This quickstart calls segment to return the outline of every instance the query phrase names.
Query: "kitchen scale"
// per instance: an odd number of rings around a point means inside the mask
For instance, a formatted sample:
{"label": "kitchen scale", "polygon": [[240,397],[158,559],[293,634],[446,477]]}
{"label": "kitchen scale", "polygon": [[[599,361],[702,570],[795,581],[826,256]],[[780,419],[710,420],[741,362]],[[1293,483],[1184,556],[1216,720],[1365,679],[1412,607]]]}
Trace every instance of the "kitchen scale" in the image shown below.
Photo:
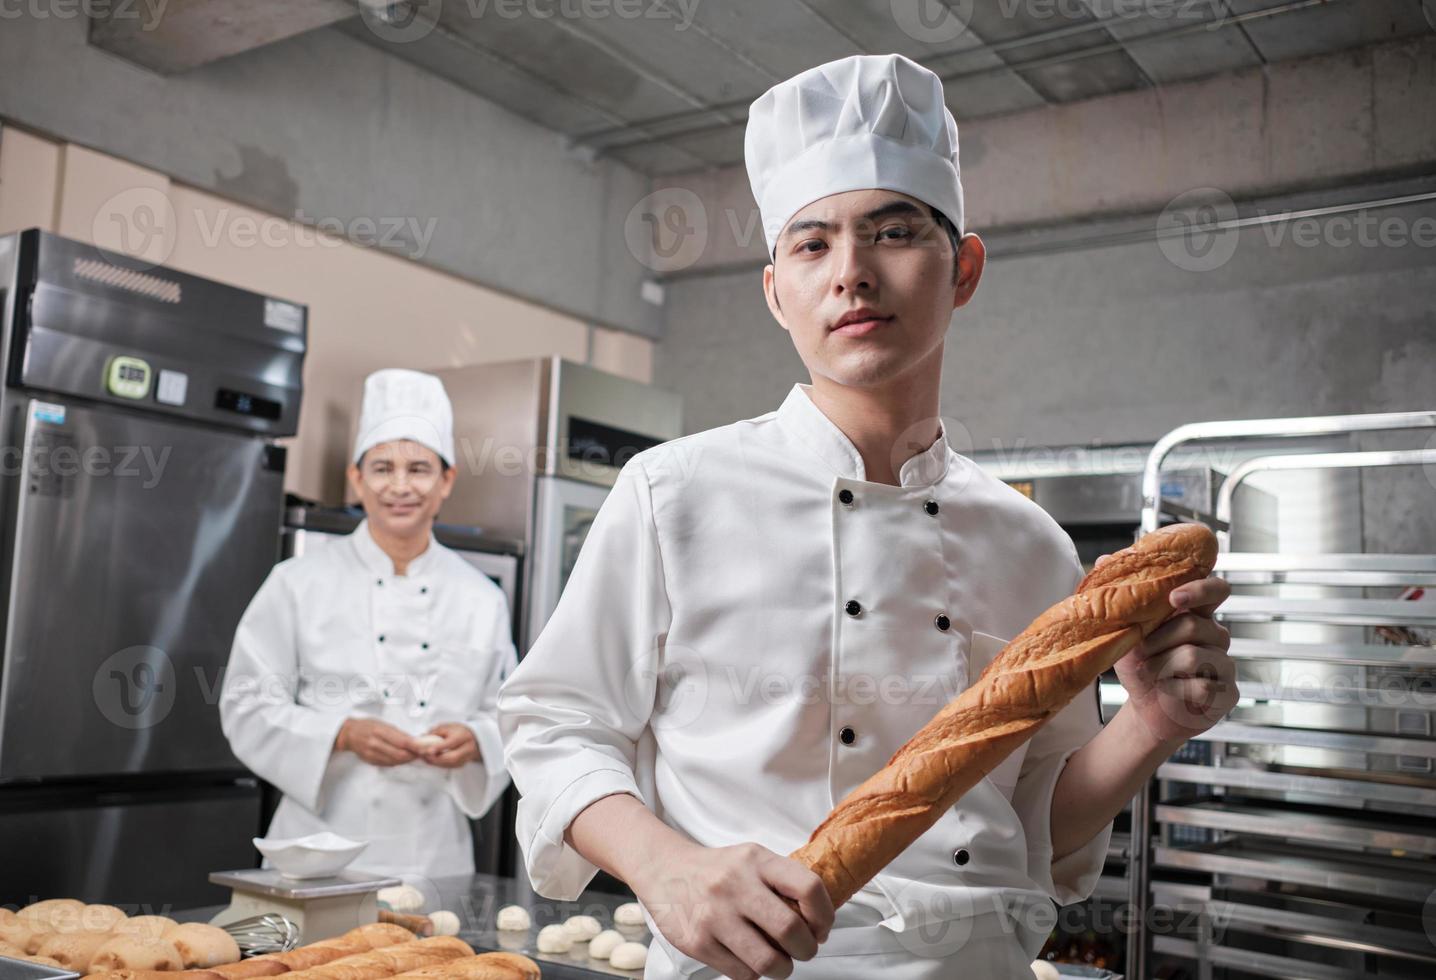
{"label": "kitchen scale", "polygon": [[281,915],[297,926],[303,942],[308,943],[338,935],[357,927],[379,921],[377,891],[402,884],[401,879],[356,872],[340,872],[330,876],[299,879],[287,877],[274,868],[211,872],[209,882],[232,889],[230,904],[211,920],[211,924],[222,927],[246,919],[271,913]]}

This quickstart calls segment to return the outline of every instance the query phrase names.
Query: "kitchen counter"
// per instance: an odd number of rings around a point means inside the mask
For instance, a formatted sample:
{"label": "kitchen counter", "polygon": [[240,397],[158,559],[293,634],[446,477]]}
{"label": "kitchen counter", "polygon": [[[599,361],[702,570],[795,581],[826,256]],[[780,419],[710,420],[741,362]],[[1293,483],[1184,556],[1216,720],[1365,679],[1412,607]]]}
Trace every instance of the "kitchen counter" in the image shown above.
{"label": "kitchen counter", "polygon": [[[598,892],[584,892],[577,901],[557,902],[535,895],[527,883],[485,873],[431,879],[416,883],[426,895],[426,912],[443,908],[455,912],[460,922],[459,936],[479,952],[496,951],[522,953],[539,963],[544,980],[594,980],[598,978],[624,977],[639,980],[644,972],[616,970],[606,962],[588,957],[586,943],[576,944],[568,954],[539,954],[535,948],[537,933],[543,926],[562,922],[572,915],[593,915],[604,928],[615,928],[628,940],[651,944],[652,938],[646,926],[622,927],[613,925],[613,910],[632,898]],[[496,913],[506,905],[519,905],[529,911],[532,924],[527,932],[500,932],[494,928]],[[1121,979],[1107,971],[1056,963],[1062,977]],[[208,921],[222,906],[173,913],[179,921]]]}
{"label": "kitchen counter", "polygon": [[[613,909],[632,898],[587,891],[575,902],[555,902],[535,895],[526,883],[521,884],[514,879],[485,874],[474,874],[415,881],[426,896],[425,912],[445,909],[455,912],[460,921],[459,936],[478,952],[497,951],[520,953],[538,961],[545,980],[590,980],[615,977],[642,978],[643,971],[616,970],[605,961],[588,957],[586,943],[576,944],[569,954],[541,954],[536,951],[536,935],[543,926],[562,922],[572,915],[593,915],[604,928],[615,928],[628,940],[649,944],[652,938],[646,926],[622,927],[613,925]],[[533,927],[528,932],[499,932],[493,927],[498,909],[510,904],[522,906],[529,911]],[[172,917],[179,921],[208,921],[227,906],[218,905],[173,912]]]}

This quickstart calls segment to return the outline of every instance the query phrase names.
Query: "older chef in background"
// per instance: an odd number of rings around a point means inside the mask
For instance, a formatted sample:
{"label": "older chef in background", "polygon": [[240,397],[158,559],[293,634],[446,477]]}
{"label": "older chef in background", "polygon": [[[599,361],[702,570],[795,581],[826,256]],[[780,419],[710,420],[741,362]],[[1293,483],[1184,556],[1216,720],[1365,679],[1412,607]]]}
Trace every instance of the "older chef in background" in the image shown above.
{"label": "older chef in background", "polygon": [[469,819],[484,814],[508,783],[495,711],[497,690],[516,664],[504,594],[487,577],[433,539],[432,525],[455,480],[451,405],[438,378],[417,372],[390,368],[367,377],[360,427],[347,477],[367,517],[343,542],[276,565],[239,622],[220,702],[223,729],[237,758],[284,793],[267,836],[283,839],[326,830],[369,844],[353,866],[378,873],[429,876],[473,871]]}

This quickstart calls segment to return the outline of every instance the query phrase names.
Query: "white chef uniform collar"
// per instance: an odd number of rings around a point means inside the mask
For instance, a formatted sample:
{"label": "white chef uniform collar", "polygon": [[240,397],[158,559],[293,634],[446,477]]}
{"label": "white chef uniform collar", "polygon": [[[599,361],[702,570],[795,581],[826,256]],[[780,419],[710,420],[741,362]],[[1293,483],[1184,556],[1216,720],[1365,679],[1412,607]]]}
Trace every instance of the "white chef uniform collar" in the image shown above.
{"label": "white chef uniform collar", "polygon": [[[777,421],[800,442],[816,453],[840,478],[863,482],[868,481],[862,456],[845,433],[819,409],[810,397],[811,385],[795,384],[777,411]],[[932,486],[946,478],[950,456],[946,430],[939,419],[934,419],[942,427],[936,439],[924,449],[902,462],[898,475],[900,487]]]}
{"label": "white chef uniform collar", "polygon": [[452,408],[441,381],[433,375],[405,369],[381,369],[366,377],[360,420],[352,458],[356,464],[367,450],[383,443],[408,439],[433,450],[451,467],[455,462]]}
{"label": "white chef uniform collar", "polygon": [[852,56],[813,68],[774,86],[751,104],[745,137],[745,160],[753,194],[758,204],[770,255],[783,228],[798,211],[815,201],[837,193],[874,188],[904,193],[941,211],[960,232],[964,223],[963,193],[960,180],[957,126],[945,103],[942,82],[934,73],[901,55]]}
{"label": "white chef uniform collar", "polygon": [[[394,563],[373,538],[366,518],[349,537],[361,565],[370,572],[378,576],[392,576],[394,572]],[[431,532],[427,548],[408,563],[406,577],[413,578],[426,574],[437,559],[438,549],[436,542]]]}

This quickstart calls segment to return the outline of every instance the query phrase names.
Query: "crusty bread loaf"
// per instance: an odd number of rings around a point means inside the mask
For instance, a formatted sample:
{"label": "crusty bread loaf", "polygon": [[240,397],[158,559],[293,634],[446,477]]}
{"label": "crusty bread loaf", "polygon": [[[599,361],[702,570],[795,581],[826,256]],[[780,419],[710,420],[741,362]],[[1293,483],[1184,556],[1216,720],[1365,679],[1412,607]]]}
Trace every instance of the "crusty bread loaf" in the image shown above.
{"label": "crusty bread loaf", "polygon": [[376,949],[414,941],[416,937],[413,930],[400,923],[389,921],[379,921],[354,928],[328,942],[338,941],[350,944],[361,945],[369,949]]}
{"label": "crusty bread loaf", "polygon": [[72,922],[77,923],[86,904],[74,899],[49,899],[33,903],[19,910],[16,916],[36,931],[47,932],[56,932],[60,930],[57,924],[67,926]]}
{"label": "crusty bread loaf", "polygon": [[39,941],[37,938],[49,934],[47,930],[37,928],[32,919],[28,921],[17,916],[0,917],[0,941],[8,943],[23,952],[31,953]]}
{"label": "crusty bread loaf", "polygon": [[473,949],[466,943],[454,937],[433,937],[389,946],[335,960],[324,965],[286,975],[286,980],[378,980],[425,967],[437,965],[464,956],[474,955]]}
{"label": "crusty bread loaf", "polygon": [[216,967],[209,971],[226,980],[254,980],[258,978],[274,976],[291,971],[290,967],[284,962],[276,958],[279,954],[258,956],[248,959],[243,959],[237,963]]}
{"label": "crusty bread loaf", "polygon": [[1203,525],[1181,523],[1149,534],[1087,574],[1073,595],[1049,608],[1006,646],[975,681],[922,728],[878,772],[843,799],[792,857],[813,870],[823,881],[835,908],[851,897],[930,827],[967,792],[1059,711],[1174,613],[1167,596],[1181,584],[1208,577],[1216,561],[1216,537]]}
{"label": "crusty bread loaf", "polygon": [[190,922],[176,925],[165,933],[163,939],[173,943],[178,950],[184,967],[206,969],[240,961],[240,951],[236,942],[226,931],[216,926],[199,922]]}
{"label": "crusty bread loaf", "polygon": [[220,974],[205,970],[110,970],[105,973],[90,973],[84,980],[220,980]]}
{"label": "crusty bread loaf", "polygon": [[378,913],[381,924],[394,924],[408,930],[418,937],[433,935],[433,923],[427,916],[397,912],[381,908]]}
{"label": "crusty bread loaf", "polygon": [[[331,940],[324,943],[316,943],[298,947],[287,952],[257,957],[251,962],[272,961],[279,963],[288,971],[295,972],[303,971],[345,958],[370,951],[368,947],[356,944],[341,944]],[[221,972],[225,972],[227,968],[216,968]]]}
{"label": "crusty bread loaf", "polygon": [[457,958],[440,965],[413,970],[399,975],[404,980],[539,980],[541,974],[538,966],[534,961],[523,955],[501,952],[490,952],[477,955]]}
{"label": "crusty bread loaf", "polygon": [[90,960],[89,969],[94,972],[133,971],[179,971],[184,965],[182,956],[175,943],[166,938],[160,938],[112,933],[110,938],[98,948]]}

